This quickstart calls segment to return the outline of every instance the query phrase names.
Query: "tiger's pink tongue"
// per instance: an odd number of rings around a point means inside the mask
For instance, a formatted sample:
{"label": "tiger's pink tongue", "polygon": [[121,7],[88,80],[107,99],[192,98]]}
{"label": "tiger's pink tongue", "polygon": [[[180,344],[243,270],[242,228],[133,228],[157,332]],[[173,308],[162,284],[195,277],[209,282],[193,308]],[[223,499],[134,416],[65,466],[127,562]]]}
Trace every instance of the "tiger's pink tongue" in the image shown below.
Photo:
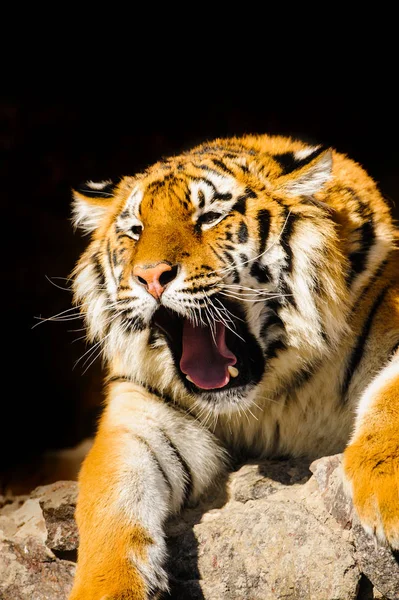
{"label": "tiger's pink tongue", "polygon": [[230,378],[228,370],[228,365],[234,365],[237,361],[236,357],[228,348],[225,341],[225,327],[222,323],[217,322],[214,336],[215,342],[209,327],[195,326],[185,318],[183,327],[182,350],[182,356],[180,362],[180,368],[182,372],[189,376],[195,385],[200,388],[205,389],[222,388],[229,382]]}

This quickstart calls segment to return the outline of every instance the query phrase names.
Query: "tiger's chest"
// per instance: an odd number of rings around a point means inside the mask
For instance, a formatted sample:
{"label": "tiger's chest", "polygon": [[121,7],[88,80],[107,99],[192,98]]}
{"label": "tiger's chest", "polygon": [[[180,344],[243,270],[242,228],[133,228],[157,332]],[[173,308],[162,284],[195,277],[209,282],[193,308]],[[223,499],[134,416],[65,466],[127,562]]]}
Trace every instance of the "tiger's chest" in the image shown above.
{"label": "tiger's chest", "polygon": [[212,430],[212,424],[216,434],[230,450],[251,457],[262,457],[290,455],[295,456],[305,455],[311,458],[342,452],[349,438],[355,415],[354,404],[343,399],[338,375],[340,371],[339,366],[332,361],[328,361],[312,376],[285,390],[281,389],[278,394],[273,394],[266,384],[260,386],[249,409],[230,415],[220,415],[216,423],[208,423]]}

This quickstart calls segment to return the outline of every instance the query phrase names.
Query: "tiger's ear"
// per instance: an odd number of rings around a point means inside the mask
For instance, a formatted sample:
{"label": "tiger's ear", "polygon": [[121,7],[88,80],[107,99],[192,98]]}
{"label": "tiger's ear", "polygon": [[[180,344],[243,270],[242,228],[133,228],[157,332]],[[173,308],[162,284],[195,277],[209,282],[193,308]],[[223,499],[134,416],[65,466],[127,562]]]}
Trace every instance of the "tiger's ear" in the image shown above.
{"label": "tiger's ear", "polygon": [[[283,174],[278,177],[275,183],[276,187],[290,196],[310,196],[317,192],[323,187],[326,182],[332,178],[332,150],[329,148],[318,147],[298,151],[294,153],[288,153],[284,155],[278,155],[274,157],[283,167]],[[286,156],[290,154],[289,160]]]}
{"label": "tiger's ear", "polygon": [[114,194],[115,184],[109,180],[97,183],[89,181],[82,185],[77,189],[72,191],[73,196],[72,213],[72,218],[75,228],[81,228],[86,233],[90,233],[98,227],[102,219],[108,211]]}

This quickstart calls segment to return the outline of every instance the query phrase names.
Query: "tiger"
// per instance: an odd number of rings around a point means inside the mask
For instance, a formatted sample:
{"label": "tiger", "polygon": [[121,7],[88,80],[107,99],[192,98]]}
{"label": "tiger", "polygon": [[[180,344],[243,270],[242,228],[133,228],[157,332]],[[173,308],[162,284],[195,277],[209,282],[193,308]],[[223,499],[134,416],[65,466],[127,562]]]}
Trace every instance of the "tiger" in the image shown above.
{"label": "tiger", "polygon": [[210,140],[159,161],[137,174],[121,177],[119,181],[88,182],[73,192],[73,222],[91,237],[72,273],[75,304],[82,310],[89,342],[98,344],[104,359],[104,402],[93,444],[80,470],[76,517],[80,539],[76,574],[69,600],[144,600],[159,598],[169,590],[165,522],[189,504],[196,503],[240,461],[286,456],[315,458],[341,452],[345,486],[364,530],[378,542],[399,550],[399,278],[398,233],[387,201],[363,166],[333,148],[279,135],[250,134]]}

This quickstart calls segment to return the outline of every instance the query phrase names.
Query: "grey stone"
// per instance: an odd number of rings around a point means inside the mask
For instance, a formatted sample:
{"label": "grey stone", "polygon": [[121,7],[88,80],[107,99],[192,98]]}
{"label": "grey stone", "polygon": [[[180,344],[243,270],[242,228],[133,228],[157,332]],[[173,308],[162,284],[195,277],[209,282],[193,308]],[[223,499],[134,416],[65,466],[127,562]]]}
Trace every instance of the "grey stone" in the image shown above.
{"label": "grey stone", "polygon": [[77,497],[77,483],[60,481],[53,484],[39,487],[33,492],[32,497],[38,499],[43,513],[47,530],[47,536],[46,545],[53,550],[66,551],[76,550],[79,540],[77,528],[74,519],[74,515]]}
{"label": "grey stone", "polygon": [[[329,527],[330,517],[326,514],[326,519],[320,519],[318,512],[312,509],[316,495],[314,482],[302,483],[308,476],[303,464],[299,461],[289,477],[290,486],[258,474],[265,472],[276,474],[272,467],[284,472],[287,481],[286,462],[270,462],[260,466],[246,465],[231,476],[228,484],[230,498],[222,508],[209,508],[204,504],[202,517],[191,527],[189,521],[184,532],[180,523],[175,530],[175,520],[169,523],[170,570],[172,574],[172,598],[186,598],[248,600],[300,600],[356,600],[360,576],[354,557],[353,546],[349,544],[339,529]],[[326,513],[323,504],[318,493],[319,511]]]}
{"label": "grey stone", "polygon": [[360,570],[374,586],[372,598],[383,598],[389,600],[399,600],[399,564],[394,552],[378,543],[365,532],[358,519],[348,498],[343,491],[341,455],[325,457],[313,462],[310,467],[318,483],[322,498],[328,511],[335,517],[342,527],[347,528],[351,527],[351,534],[356,551],[355,558]]}
{"label": "grey stone", "polygon": [[[303,460],[271,460],[243,466],[233,473],[199,505],[187,509],[167,523],[171,593],[170,600],[257,600],[398,600],[398,564],[393,553],[387,548],[377,548],[355,520],[352,528],[352,507],[342,488],[341,456],[337,455],[309,463]],[[30,497],[0,498],[0,600],[66,600],[72,585],[75,563],[65,559],[75,556],[78,543],[78,534],[74,518],[77,493],[77,482],[60,482],[35,489]]]}
{"label": "grey stone", "polygon": [[66,600],[68,594],[71,589],[74,573],[76,567],[74,563],[58,559],[41,542],[32,536],[19,541],[0,540],[0,600]]}
{"label": "grey stone", "polygon": [[388,548],[375,543],[372,537],[368,536],[355,517],[352,530],[356,549],[355,557],[359,566],[362,571],[374,585],[383,596],[390,600],[399,600],[399,564],[392,551]]}
{"label": "grey stone", "polygon": [[318,485],[322,498],[327,509],[341,525],[345,529],[351,529],[353,507],[351,501],[347,494],[345,494],[343,484],[343,472],[341,462],[342,455],[339,454],[328,457],[324,457],[313,462],[309,468],[313,473]]}

